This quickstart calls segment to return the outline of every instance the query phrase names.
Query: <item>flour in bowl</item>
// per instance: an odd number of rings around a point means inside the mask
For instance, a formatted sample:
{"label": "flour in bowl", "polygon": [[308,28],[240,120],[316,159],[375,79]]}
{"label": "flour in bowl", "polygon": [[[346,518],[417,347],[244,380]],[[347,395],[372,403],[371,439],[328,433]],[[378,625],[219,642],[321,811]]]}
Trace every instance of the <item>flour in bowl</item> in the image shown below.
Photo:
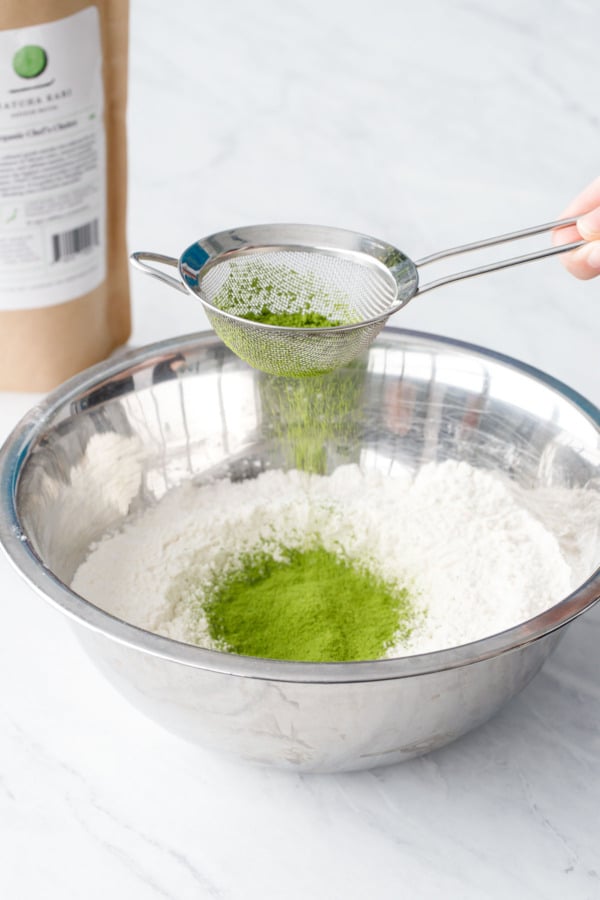
{"label": "flour in bowl", "polygon": [[115,616],[140,627],[180,641],[214,648],[202,610],[203,591],[214,581],[214,573],[233,567],[242,555],[260,549],[276,556],[282,546],[303,550],[317,542],[327,550],[366,566],[384,579],[408,587],[418,613],[410,638],[387,649],[386,656],[409,655],[452,647],[494,634],[531,618],[564,597],[575,587],[573,574],[555,536],[516,499],[517,494],[502,479],[458,461],[427,464],[414,476],[389,477],[375,471],[362,473],[357,466],[341,466],[330,477],[277,469],[238,483],[222,480],[198,486],[190,481],[171,491],[158,503],[94,545],[72,581],[73,590]]}

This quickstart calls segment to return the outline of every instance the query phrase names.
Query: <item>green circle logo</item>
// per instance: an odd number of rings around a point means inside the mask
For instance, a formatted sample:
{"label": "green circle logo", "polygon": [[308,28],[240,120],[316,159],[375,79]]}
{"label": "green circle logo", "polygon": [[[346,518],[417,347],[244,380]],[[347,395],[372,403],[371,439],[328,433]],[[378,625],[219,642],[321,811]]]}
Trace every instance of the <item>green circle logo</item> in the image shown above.
{"label": "green circle logo", "polygon": [[18,50],[14,56],[12,63],[15,73],[22,78],[33,78],[39,76],[45,69],[47,65],[47,55],[45,51],[42,47],[34,45],[27,45]]}

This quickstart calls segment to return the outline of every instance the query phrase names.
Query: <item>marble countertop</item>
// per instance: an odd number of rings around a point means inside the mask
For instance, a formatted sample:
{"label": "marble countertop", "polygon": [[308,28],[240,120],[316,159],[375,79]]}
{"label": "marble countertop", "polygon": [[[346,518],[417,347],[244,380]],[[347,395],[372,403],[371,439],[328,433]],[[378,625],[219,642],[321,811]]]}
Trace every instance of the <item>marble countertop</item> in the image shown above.
{"label": "marble countertop", "polygon": [[[590,900],[600,897],[600,607],[572,625],[557,651],[529,687],[488,724],[445,749],[389,769],[335,776],[303,776],[236,765],[186,744],[148,721],[116,694],[89,662],[62,617],[28,589],[4,559],[0,560],[3,621],[0,636],[0,896],[11,900],[251,898],[408,898]],[[333,224],[378,235],[417,257],[452,245],[550,220],[599,171],[598,50],[600,8],[594,0],[558,0],[550,9],[542,0],[422,0],[418,3],[292,2],[201,4],[132,0],[129,247],[176,255],[194,239],[222,228],[255,222],[298,221]],[[550,260],[443,288],[416,300],[391,323],[481,343],[544,369],[600,404],[599,323],[600,282],[578,283]],[[135,272],[132,276],[135,345],[208,327],[200,308]],[[0,396],[0,428],[3,437],[35,399],[33,395]]]}

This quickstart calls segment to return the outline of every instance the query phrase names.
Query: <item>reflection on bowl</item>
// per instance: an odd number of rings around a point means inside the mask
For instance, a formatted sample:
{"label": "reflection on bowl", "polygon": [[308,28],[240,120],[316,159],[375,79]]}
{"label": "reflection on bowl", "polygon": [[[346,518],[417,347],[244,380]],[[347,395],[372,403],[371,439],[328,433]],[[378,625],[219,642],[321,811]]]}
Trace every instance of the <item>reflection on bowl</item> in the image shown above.
{"label": "reflection on bowl", "polygon": [[247,478],[269,467],[297,467],[326,474],[349,462],[390,474],[399,466],[416,470],[428,462],[456,459],[503,474],[524,488],[549,486],[561,492],[583,492],[600,506],[600,415],[587,401],[540,373],[482,349],[422,334],[386,329],[359,363],[315,381],[276,379],[246,367],[209,334],[158,343],[92,368],[59,388],[19,424],[3,448],[0,539],[16,567],[39,592],[69,615],[79,638],[97,665],[125,696],[159,723],[196,742],[257,762],[308,771],[339,771],[393,763],[439,747],[486,720],[534,676],[560,637],[559,628],[590,607],[600,596],[598,514],[580,538],[579,588],[547,611],[507,631],[462,647],[404,658],[352,663],[296,663],[235,656],[183,644],[139,629],[112,616],[70,591],[68,585],[92,542],[188,479]]}

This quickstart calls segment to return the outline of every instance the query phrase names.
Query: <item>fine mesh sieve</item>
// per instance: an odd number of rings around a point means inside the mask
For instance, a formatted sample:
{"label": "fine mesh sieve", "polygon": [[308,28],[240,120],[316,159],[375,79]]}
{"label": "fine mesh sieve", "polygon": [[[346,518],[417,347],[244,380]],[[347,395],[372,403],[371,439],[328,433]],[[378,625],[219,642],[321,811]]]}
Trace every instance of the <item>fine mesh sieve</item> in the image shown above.
{"label": "fine mesh sieve", "polygon": [[[397,284],[385,267],[326,252],[289,249],[233,256],[215,264],[198,279],[198,287],[205,301],[208,318],[216,332],[230,349],[253,366],[273,374],[298,376],[322,373],[345,365],[367,348],[383,326],[397,295]],[[331,327],[283,327],[249,320],[247,316],[260,316],[266,308],[273,314],[300,315],[316,314],[337,325]]]}
{"label": "fine mesh sieve", "polygon": [[[401,250],[375,238],[339,229],[318,226],[284,225],[253,226],[218,233],[192,244],[178,260],[157,253],[139,252],[132,254],[132,262],[147,273],[186,293],[191,292],[202,301],[210,323],[221,340],[237,355],[253,367],[274,375],[301,376],[321,374],[346,365],[366,350],[391,315],[403,307],[414,296],[446,283],[574,249],[583,242],[554,247],[447,276],[420,287],[417,269],[439,259],[574,224],[575,219],[568,219],[446,250],[413,263]],[[147,264],[146,260],[177,266],[183,282]],[[285,315],[285,324],[271,324],[265,317],[275,319]]]}

